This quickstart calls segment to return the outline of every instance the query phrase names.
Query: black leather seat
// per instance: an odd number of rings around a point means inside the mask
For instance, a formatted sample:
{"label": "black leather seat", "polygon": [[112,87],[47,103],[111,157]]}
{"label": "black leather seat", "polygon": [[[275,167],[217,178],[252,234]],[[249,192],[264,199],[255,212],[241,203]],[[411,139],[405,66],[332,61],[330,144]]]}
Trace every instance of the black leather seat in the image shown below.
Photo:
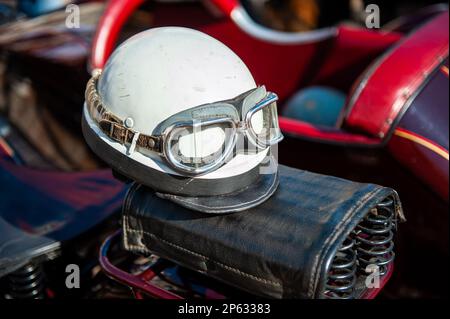
{"label": "black leather seat", "polygon": [[153,253],[256,295],[279,298],[320,298],[324,296],[331,264],[344,241],[366,215],[386,198],[391,198],[393,215],[402,214],[397,194],[392,189],[370,184],[360,184],[332,177],[320,175],[286,167],[280,165],[280,185],[274,196],[259,206],[243,212],[226,215],[204,214],[186,209],[159,197],[152,190],[138,184],[132,186],[125,201],[123,212],[124,246],[129,251],[146,255]]}

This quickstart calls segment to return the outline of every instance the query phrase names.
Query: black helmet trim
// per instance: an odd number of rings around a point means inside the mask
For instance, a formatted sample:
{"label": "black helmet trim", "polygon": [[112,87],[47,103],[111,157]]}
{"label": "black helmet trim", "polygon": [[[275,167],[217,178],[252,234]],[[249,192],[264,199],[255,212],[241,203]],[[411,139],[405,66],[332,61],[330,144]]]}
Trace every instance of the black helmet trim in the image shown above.
{"label": "black helmet trim", "polygon": [[207,197],[191,197],[157,193],[158,196],[172,201],[181,206],[204,213],[213,214],[225,214],[238,212],[250,209],[259,205],[266,201],[274,194],[278,187],[279,183],[278,171],[271,174],[260,174],[258,180],[243,189],[233,193],[219,196]]}

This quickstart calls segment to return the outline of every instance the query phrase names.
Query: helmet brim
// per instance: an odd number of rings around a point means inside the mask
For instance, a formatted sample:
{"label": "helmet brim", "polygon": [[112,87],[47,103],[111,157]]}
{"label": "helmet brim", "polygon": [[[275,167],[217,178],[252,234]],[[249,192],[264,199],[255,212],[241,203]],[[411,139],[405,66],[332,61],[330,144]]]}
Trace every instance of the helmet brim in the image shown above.
{"label": "helmet brim", "polygon": [[278,187],[279,183],[278,171],[268,174],[259,174],[257,180],[246,187],[238,191],[232,193],[219,196],[182,196],[170,194],[156,193],[159,197],[170,200],[183,207],[204,213],[213,214],[226,214],[244,211],[260,205],[267,200],[274,194]]}

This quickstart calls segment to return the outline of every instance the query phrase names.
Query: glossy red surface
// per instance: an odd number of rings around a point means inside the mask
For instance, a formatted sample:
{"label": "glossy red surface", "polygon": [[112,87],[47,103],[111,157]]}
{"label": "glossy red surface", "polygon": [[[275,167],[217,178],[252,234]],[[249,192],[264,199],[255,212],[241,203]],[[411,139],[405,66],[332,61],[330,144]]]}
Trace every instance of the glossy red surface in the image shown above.
{"label": "glossy red surface", "polygon": [[236,8],[238,5],[238,1],[236,0],[212,0],[212,1],[224,14],[229,15],[230,15],[234,8]]}
{"label": "glossy red surface", "polygon": [[391,52],[385,56],[375,65],[377,69],[369,71],[368,76],[360,85],[364,86],[359,93],[357,87],[355,99],[349,106],[350,110],[345,122],[348,127],[365,132],[375,137],[384,138],[389,133],[397,118],[407,105],[408,101],[415,95],[429,75],[437,68],[448,55],[449,45],[449,16],[447,12],[438,16],[409,36]]}
{"label": "glossy red surface", "polygon": [[325,61],[315,77],[314,82],[325,83],[328,85],[332,84],[335,87],[347,90],[352,86],[355,81],[366,68],[371,63],[390,47],[398,42],[403,36],[402,34],[393,32],[387,33],[379,32],[348,26],[340,26],[338,30],[338,34],[333,41],[333,45],[329,47]]}
{"label": "glossy red surface", "polygon": [[[393,155],[423,181],[439,194],[444,200],[448,201],[449,191],[449,177],[448,154],[448,150],[443,149],[442,152],[447,152],[447,158],[446,158],[420,143],[411,139],[407,139],[398,135],[394,135],[389,143],[389,148]],[[433,144],[433,141],[428,141],[423,137],[418,136],[411,132],[411,136],[416,136],[416,138],[421,139],[429,143]]]}
{"label": "glossy red surface", "polygon": [[283,132],[296,136],[300,135],[318,141],[329,143],[334,142],[334,143],[354,145],[371,145],[375,146],[379,144],[380,140],[360,135],[347,133],[343,131],[339,130],[330,130],[320,129],[308,123],[283,117],[279,117],[279,123],[281,128]]}
{"label": "glossy red surface", "polygon": [[117,38],[122,27],[129,17],[145,0],[111,0],[108,5],[99,23],[99,27],[95,36],[93,43],[91,58],[91,69],[102,68],[112,52],[117,40]]}

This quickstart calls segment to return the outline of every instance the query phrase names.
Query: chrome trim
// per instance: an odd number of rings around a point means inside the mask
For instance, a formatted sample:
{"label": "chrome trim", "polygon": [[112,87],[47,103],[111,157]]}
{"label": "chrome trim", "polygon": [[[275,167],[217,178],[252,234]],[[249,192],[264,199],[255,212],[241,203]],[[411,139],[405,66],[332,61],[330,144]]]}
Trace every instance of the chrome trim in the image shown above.
{"label": "chrome trim", "polygon": [[[248,138],[257,148],[264,149],[281,141],[283,138],[281,131],[279,136],[269,142],[265,141],[261,142],[258,137],[254,132],[251,125],[251,119],[254,114],[265,107],[274,103],[278,100],[278,96],[272,92],[267,93],[266,97],[259,102],[244,115],[241,108],[239,116],[227,117],[223,116],[197,122],[191,121],[178,122],[165,128],[162,134],[155,136],[145,135],[126,127],[122,119],[113,114],[102,102],[101,96],[97,90],[97,82],[101,75],[101,70],[97,70],[88,82],[85,93],[86,104],[90,115],[100,128],[100,121],[110,122],[109,132],[102,131],[110,138],[123,144],[128,140],[129,133],[136,134],[147,137],[151,141],[158,139],[161,141],[160,146],[156,151],[152,145],[136,145],[139,147],[144,147],[156,153],[165,158],[167,163],[176,170],[187,175],[197,175],[216,170],[224,164],[233,153],[233,150],[236,146],[239,132]],[[229,128],[233,130],[231,140],[226,146],[225,151],[218,156],[217,159],[213,159],[213,163],[207,164],[199,168],[181,164],[174,156],[170,150],[170,143],[172,140],[172,135],[182,128],[194,128],[198,126],[210,126],[222,123],[229,123]],[[112,138],[116,126],[123,127],[124,135],[123,141]],[[233,105],[236,110],[239,110],[239,106]]]}
{"label": "chrome trim", "polygon": [[[192,122],[183,122],[170,126],[164,130],[162,137],[164,141],[162,152],[168,163],[175,169],[191,175],[199,175],[217,169],[223,165],[232,153],[232,151],[236,144],[237,140],[237,123],[230,118],[217,118],[215,119],[202,121],[201,123],[192,125]],[[199,168],[184,165],[177,161],[170,150],[170,143],[172,139],[172,136],[177,130],[185,128],[192,128],[199,125],[202,126],[210,126],[222,123],[227,123],[231,124],[230,129],[233,129],[232,140],[228,144],[224,152],[212,163]]]}
{"label": "chrome trim", "polygon": [[[261,142],[257,135],[253,130],[251,120],[254,114],[268,106],[272,104],[277,102],[279,98],[275,93],[269,92],[265,98],[254,106],[253,108],[249,110],[245,116],[244,123],[247,128],[246,132],[247,138],[249,138],[252,143],[261,149],[266,149],[266,148],[276,144],[283,140],[284,136],[282,135],[280,129],[280,135],[273,139],[268,142],[265,141]],[[278,129],[276,128],[269,128],[272,129]]]}
{"label": "chrome trim", "polygon": [[255,38],[261,40],[277,44],[304,44],[318,42],[331,38],[338,34],[338,29],[335,27],[325,28],[313,31],[291,33],[274,30],[261,25],[257,23],[251,18],[243,7],[239,5],[231,12],[231,18],[240,29]]}

